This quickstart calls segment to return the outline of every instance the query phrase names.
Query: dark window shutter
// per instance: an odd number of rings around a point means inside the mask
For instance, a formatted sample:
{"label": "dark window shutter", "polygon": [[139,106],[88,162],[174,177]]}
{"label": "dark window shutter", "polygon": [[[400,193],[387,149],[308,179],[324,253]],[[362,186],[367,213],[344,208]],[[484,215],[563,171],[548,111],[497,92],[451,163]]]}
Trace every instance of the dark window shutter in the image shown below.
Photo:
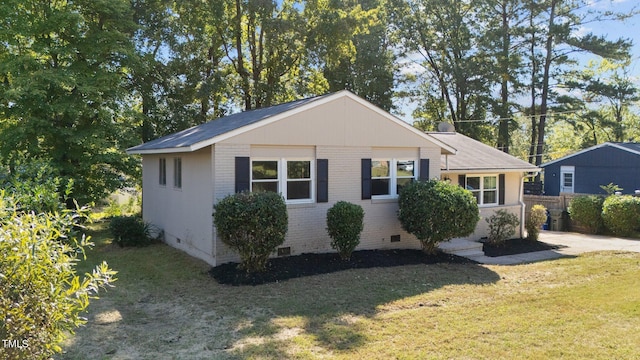
{"label": "dark window shutter", "polygon": [[235,157],[235,192],[237,193],[250,190],[250,157]]}
{"label": "dark window shutter", "polygon": [[371,185],[372,187],[371,180],[371,159],[361,159],[361,190],[362,188],[361,198],[364,200],[371,199]]}
{"label": "dark window shutter", "polygon": [[317,159],[316,161],[317,167],[316,178],[317,180],[316,185],[317,187],[316,192],[316,199],[318,203],[324,203],[328,202],[328,159]]}
{"label": "dark window shutter", "polygon": [[429,180],[429,168],[430,160],[428,159],[420,159],[419,180]]}
{"label": "dark window shutter", "polygon": [[499,174],[498,183],[498,197],[499,205],[504,205],[505,203],[505,174]]}
{"label": "dark window shutter", "polygon": [[458,182],[459,186],[460,186],[466,189],[466,175],[459,175],[458,178]]}

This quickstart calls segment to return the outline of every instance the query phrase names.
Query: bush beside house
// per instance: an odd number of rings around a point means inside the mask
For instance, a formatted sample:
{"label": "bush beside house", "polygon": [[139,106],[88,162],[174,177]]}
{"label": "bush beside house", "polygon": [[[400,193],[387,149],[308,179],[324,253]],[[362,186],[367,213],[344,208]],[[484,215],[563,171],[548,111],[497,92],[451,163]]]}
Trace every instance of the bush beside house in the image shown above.
{"label": "bush beside house", "polygon": [[520,223],[516,215],[507,211],[507,210],[502,209],[497,211],[490,217],[485,220],[488,224],[489,228],[489,233],[488,240],[491,245],[501,245],[515,234],[516,228]]}
{"label": "bush beside house", "polygon": [[586,196],[579,196],[572,199],[569,205],[568,210],[571,220],[576,222],[583,226],[587,232],[593,234],[601,232],[603,227],[602,212],[604,199],[602,196],[592,195]]}
{"label": "bush beside house", "polygon": [[525,226],[527,231],[527,239],[534,241],[537,241],[542,226],[547,220],[547,209],[542,205],[537,204],[533,206],[525,222]]}
{"label": "bush beside house", "polygon": [[284,242],[288,227],[288,217],[286,205],[282,195],[272,192],[242,192],[227,196],[218,202],[214,207],[214,222],[218,234],[223,242],[239,253],[241,260],[241,267],[248,272],[253,272],[265,270],[269,255],[280,245]]}
{"label": "bush beside house", "polygon": [[360,235],[364,226],[363,222],[364,212],[361,206],[344,201],[339,201],[327,211],[327,229],[329,236],[332,238],[331,245],[333,249],[337,250],[343,260],[349,260],[352,253],[360,242]]}
{"label": "bush beside house", "polygon": [[615,195],[607,197],[604,201],[602,211],[602,219],[606,227],[616,236],[631,236],[634,232],[640,228],[640,198],[627,195],[623,196],[617,196]]}
{"label": "bush beside house", "polygon": [[471,192],[460,187],[444,181],[431,180],[410,183],[403,188],[399,195],[399,210],[398,217],[404,230],[414,235],[420,240],[423,250],[428,253],[435,252],[437,244],[455,237],[463,237],[472,234],[479,220],[479,209],[475,198]]}

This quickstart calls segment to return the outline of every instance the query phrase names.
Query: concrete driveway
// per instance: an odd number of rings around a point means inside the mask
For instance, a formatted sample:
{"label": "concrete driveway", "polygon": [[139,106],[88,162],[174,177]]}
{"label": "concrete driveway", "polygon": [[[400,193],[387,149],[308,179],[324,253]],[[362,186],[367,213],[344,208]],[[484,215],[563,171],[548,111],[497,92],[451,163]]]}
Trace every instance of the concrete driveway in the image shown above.
{"label": "concrete driveway", "polygon": [[510,265],[526,263],[559,258],[566,256],[573,256],[588,252],[612,250],[615,251],[621,251],[640,252],[640,240],[628,239],[597,235],[590,235],[566,232],[542,231],[539,236],[539,240],[546,243],[554,245],[561,245],[560,249],[496,257],[478,256],[471,258],[474,260],[484,264],[503,265]]}

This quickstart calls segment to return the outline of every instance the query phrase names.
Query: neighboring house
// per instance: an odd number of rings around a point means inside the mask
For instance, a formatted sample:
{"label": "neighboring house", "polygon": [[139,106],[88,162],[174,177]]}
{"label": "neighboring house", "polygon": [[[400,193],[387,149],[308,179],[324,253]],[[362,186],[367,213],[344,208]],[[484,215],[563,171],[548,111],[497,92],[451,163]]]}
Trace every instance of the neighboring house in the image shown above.
{"label": "neighboring house", "polygon": [[555,196],[564,193],[605,194],[599,186],[613,183],[624,189],[623,193],[633,194],[635,190],[640,189],[640,143],[616,143],[608,142],[591,147],[561,158],[541,165],[544,172],[544,195]]}
{"label": "neighboring house", "polygon": [[458,152],[453,156],[443,153],[441,161],[441,178],[464,187],[472,192],[476,197],[480,210],[481,220],[478,224],[475,232],[467,239],[475,241],[488,235],[488,226],[485,219],[491,216],[496,210],[504,209],[516,215],[520,221],[519,231],[515,236],[524,237],[525,205],[523,201],[523,179],[538,172],[539,168],[492,147],[461,134],[452,132],[427,133],[437,139],[455,148]]}
{"label": "neighboring house", "polygon": [[289,218],[288,234],[279,252],[294,254],[332,251],[326,228],[326,212],[336,201],[345,200],[361,205],[365,212],[365,224],[359,249],[398,248],[421,248],[417,239],[402,230],[397,218],[397,192],[406,182],[440,176],[439,161],[441,154],[455,154],[455,149],[426,134],[347,91],[335,93],[231,115],[130,148],[127,153],[143,155],[143,219],[163,230],[165,242],[213,265],[239,260],[236,254],[217,237],[212,218],[213,204],[229,194],[245,190],[271,190],[280,192],[286,200]]}
{"label": "neighboring house", "polygon": [[[239,260],[238,255],[217,237],[212,216],[214,203],[233,192],[263,190],[281,192],[287,204],[289,226],[285,241],[278,250],[279,255],[315,252],[331,252],[330,239],[326,231],[326,211],[338,201],[343,200],[361,205],[365,211],[364,228],[358,249],[421,248],[420,243],[415,237],[403,231],[397,217],[397,193],[404,184],[421,179],[441,178],[442,173],[449,174],[447,168],[441,169],[441,156],[447,157],[450,163],[457,155],[456,147],[446,142],[459,136],[424,133],[366,101],[347,91],[330,94],[231,115],[130,148],[127,153],[143,155],[143,219],[163,230],[165,242],[213,265]],[[491,195],[487,185],[480,194],[481,201],[493,196],[494,205],[482,204],[486,209],[520,205],[522,171],[532,171],[526,168],[501,171],[493,168],[479,172],[485,175],[496,174],[496,179],[481,178],[482,184],[504,184]],[[505,164],[513,158],[496,150]],[[474,184],[470,170],[467,186]],[[479,142],[465,138],[479,146]]]}

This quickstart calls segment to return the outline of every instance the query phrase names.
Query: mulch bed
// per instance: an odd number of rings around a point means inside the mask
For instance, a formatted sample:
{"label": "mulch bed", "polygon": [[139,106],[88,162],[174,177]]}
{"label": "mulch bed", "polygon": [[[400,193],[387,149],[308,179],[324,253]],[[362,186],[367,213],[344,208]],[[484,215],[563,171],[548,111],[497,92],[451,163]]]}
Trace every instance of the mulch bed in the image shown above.
{"label": "mulch bed", "polygon": [[353,252],[350,261],[342,261],[337,253],[317,254],[307,254],[269,259],[266,272],[249,274],[238,268],[238,263],[228,263],[212,268],[209,272],[219,283],[237,286],[242,285],[256,285],[287,280],[293,278],[328,273],[350,269],[399,266],[417,264],[456,263],[475,263],[474,261],[461,257],[440,252],[430,256],[419,250],[363,250]]}
{"label": "mulch bed", "polygon": [[488,243],[483,243],[483,250],[486,256],[493,257],[518,254],[532,252],[557,249],[562,246],[550,245],[542,242],[523,239],[513,239],[505,241],[505,243],[501,245],[492,245]]}

